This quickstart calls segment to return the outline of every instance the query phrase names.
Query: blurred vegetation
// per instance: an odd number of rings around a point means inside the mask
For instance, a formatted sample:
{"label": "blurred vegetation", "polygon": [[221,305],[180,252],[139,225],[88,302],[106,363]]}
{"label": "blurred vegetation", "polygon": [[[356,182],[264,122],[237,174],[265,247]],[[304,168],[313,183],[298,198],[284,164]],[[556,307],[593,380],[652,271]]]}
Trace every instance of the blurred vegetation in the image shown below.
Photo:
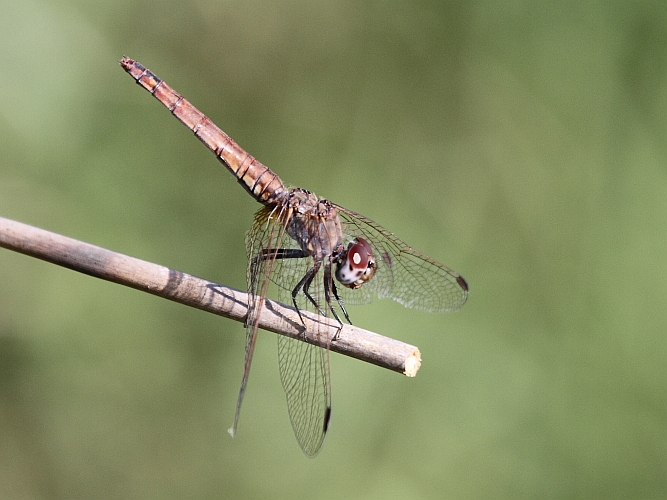
{"label": "blurred vegetation", "polygon": [[199,142],[117,66],[122,54],[135,58],[171,84],[288,184],[300,185],[378,221],[412,245],[462,273],[471,285],[471,298],[459,314],[425,315],[386,301],[350,310],[357,325],[418,345],[425,361],[416,380],[333,355],[333,422],[322,452],[314,461],[304,458],[292,434],[276,369],[275,339],[265,332],[260,339],[237,438],[227,436],[242,370],[244,333],[241,325],[4,250],[0,251],[0,496],[4,498],[514,498],[666,498],[667,482],[667,12],[662,2],[345,2],[268,1],[102,2],[25,0],[0,2],[1,95],[0,118],[0,215],[240,288],[245,288],[244,236],[257,206]]}

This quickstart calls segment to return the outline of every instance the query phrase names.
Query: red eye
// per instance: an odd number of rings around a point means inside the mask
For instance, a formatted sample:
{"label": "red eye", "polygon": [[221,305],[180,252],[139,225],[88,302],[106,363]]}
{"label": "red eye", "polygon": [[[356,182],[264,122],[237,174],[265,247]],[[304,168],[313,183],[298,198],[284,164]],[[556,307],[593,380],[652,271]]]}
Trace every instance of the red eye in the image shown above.
{"label": "red eye", "polygon": [[377,268],[375,258],[371,247],[368,242],[361,238],[357,238],[350,243],[345,253],[341,255],[340,260],[336,264],[336,279],[345,286],[349,288],[356,289],[360,287],[374,276]]}
{"label": "red eye", "polygon": [[352,269],[367,269],[369,258],[372,254],[372,250],[369,244],[365,240],[358,238],[356,243],[349,248],[347,258],[347,262]]}

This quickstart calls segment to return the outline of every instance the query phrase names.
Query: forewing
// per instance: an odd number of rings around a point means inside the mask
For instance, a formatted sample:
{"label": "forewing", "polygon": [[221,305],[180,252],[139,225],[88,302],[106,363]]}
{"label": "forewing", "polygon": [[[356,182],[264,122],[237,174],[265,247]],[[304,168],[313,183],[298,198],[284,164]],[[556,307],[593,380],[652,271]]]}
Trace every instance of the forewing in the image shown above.
{"label": "forewing", "polygon": [[[290,420],[299,444],[306,455],[314,457],[320,449],[327,430],[331,409],[331,399],[328,350],[278,334],[278,353],[280,377],[285,392]],[[287,234],[284,229],[286,214],[264,208],[256,214],[255,223],[245,239],[248,253],[248,281],[252,307],[247,328],[247,345],[251,345],[251,340],[256,330],[256,323],[263,300],[269,290],[270,281],[278,285],[281,301],[292,305],[291,291],[313,265],[312,258],[267,259],[259,257],[267,254],[266,250],[298,248],[297,244]],[[310,293],[317,301],[322,299],[322,270],[314,277]],[[300,310],[314,312],[314,307],[299,294],[297,302]]]}
{"label": "forewing", "polygon": [[[358,292],[363,290],[365,294],[372,292],[380,298],[389,297],[407,307],[432,312],[456,311],[465,303],[468,295],[468,288],[464,279],[456,272],[410,247],[392,233],[373,221],[360,214],[348,210],[337,205],[344,233],[350,238],[362,237],[372,246],[378,267],[375,276],[357,290],[346,290],[344,294],[346,301]],[[363,300],[367,300],[367,295],[362,295]]]}

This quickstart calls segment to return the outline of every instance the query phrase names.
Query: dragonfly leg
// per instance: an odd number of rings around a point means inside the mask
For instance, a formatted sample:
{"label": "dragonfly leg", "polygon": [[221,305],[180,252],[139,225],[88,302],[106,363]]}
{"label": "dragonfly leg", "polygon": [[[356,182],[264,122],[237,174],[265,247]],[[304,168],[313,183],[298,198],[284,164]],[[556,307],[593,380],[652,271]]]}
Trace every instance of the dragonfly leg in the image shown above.
{"label": "dragonfly leg", "polygon": [[305,258],[307,255],[300,249],[278,248],[280,249],[262,249],[259,255],[253,258],[253,264],[258,261],[262,261],[272,259],[302,258]]}
{"label": "dragonfly leg", "polygon": [[353,324],[352,323],[346,310],[344,306],[344,303],[342,299],[338,296],[337,289],[335,283],[332,279],[331,283],[332,287],[332,291],[336,300],[341,308],[342,311],[347,321],[351,326]]}
{"label": "dragonfly leg", "polygon": [[[262,249],[257,256],[253,257],[251,261],[251,276],[252,282],[249,286],[249,290],[256,290],[257,281],[260,276],[260,263],[273,259],[300,258],[306,257],[306,255],[301,249],[288,249],[280,248],[278,249]],[[244,327],[247,327],[248,316],[244,322]]]}
{"label": "dragonfly leg", "polygon": [[325,316],[325,313],[309,293],[310,286],[314,278],[321,266],[321,261],[316,260],[313,267],[308,271],[295,287],[292,293],[293,302],[301,319],[303,324],[306,325],[296,302],[296,297],[301,289],[302,290],[306,298],[312,303],[319,313],[320,315]]}
{"label": "dragonfly leg", "polygon": [[[252,262],[253,268],[256,268],[260,262],[272,259],[302,259],[308,256],[300,248],[263,248],[256,257],[253,257]],[[299,307],[296,302],[296,297],[299,293],[299,290],[304,289],[304,293],[309,300],[314,304],[318,311],[323,312],[310,295],[307,293],[308,287],[319,267],[309,270],[292,291],[292,302],[305,329],[306,324],[303,320]],[[307,279],[310,274],[310,280]],[[303,287],[307,283],[308,286]],[[252,274],[255,275],[257,271]]]}
{"label": "dragonfly leg", "polygon": [[[343,324],[332,305],[331,298],[332,292],[347,321],[351,324],[349,317],[342,300],[338,295],[336,287],[331,274],[331,263],[326,261],[324,269],[324,285],[325,299],[333,315],[342,328]],[[337,336],[337,333],[334,337],[334,340]]]}
{"label": "dragonfly leg", "polygon": [[[302,291],[306,297],[314,306],[321,315],[325,317],[325,313],[314,299],[309,292],[310,285],[321,266],[321,262],[316,261],[314,267],[309,270],[302,278],[291,293],[294,306],[304,327],[305,323],[299,307],[296,301],[299,291]],[[282,249],[262,249],[258,256],[253,259],[253,267],[265,260],[274,259],[304,258],[309,256],[300,249]],[[335,311],[331,306],[329,290],[325,284],[325,293],[327,302],[335,318],[342,326],[342,324]],[[337,293],[334,286],[334,294],[349,323],[349,318]],[[329,282],[332,282],[331,277],[330,266],[328,267]]]}

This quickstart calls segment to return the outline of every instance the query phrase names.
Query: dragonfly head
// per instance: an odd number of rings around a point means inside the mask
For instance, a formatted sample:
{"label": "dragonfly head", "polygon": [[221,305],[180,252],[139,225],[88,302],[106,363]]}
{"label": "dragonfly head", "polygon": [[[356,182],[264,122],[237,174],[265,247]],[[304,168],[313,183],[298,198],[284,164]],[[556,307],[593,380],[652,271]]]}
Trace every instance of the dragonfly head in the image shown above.
{"label": "dragonfly head", "polygon": [[355,238],[342,253],[337,262],[335,275],[337,280],[345,286],[356,290],[373,277],[377,269],[376,262],[372,249],[368,242],[362,238]]}

